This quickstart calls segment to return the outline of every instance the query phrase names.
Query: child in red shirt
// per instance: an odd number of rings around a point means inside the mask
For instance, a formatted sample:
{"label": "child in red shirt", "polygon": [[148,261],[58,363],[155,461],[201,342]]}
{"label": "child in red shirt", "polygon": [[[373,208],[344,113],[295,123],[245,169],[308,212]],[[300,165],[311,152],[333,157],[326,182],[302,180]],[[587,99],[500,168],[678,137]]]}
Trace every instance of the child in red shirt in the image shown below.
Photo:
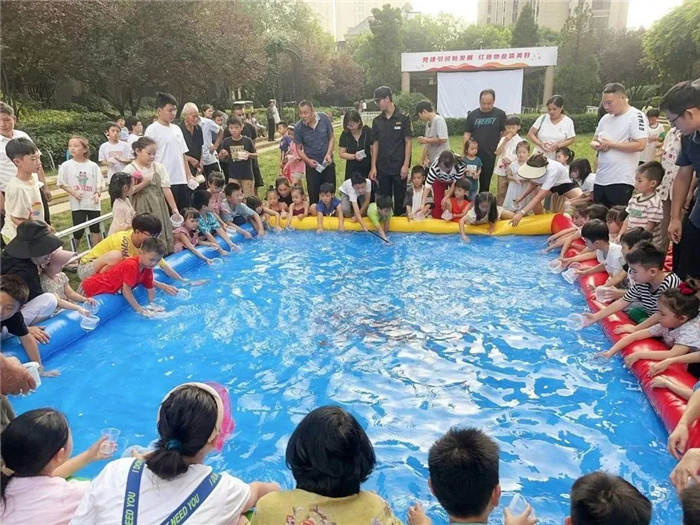
{"label": "child in red shirt", "polygon": [[449,209],[451,217],[446,220],[450,220],[453,222],[460,222],[461,218],[466,214],[471,207],[471,202],[466,197],[470,189],[470,182],[465,178],[455,181],[453,192],[454,192],[454,196],[450,198],[450,209]]}
{"label": "child in red shirt", "polygon": [[120,291],[129,304],[139,313],[148,317],[153,314],[153,310],[147,310],[140,306],[133,295],[133,288],[141,284],[147,289],[148,303],[152,302],[155,296],[153,272],[153,268],[158,265],[165,253],[166,247],[163,241],[158,238],[150,237],[143,242],[139,255],[127,258],[104,272],[90,276],[83,281],[81,286],[85,296],[90,297],[103,293],[114,294]]}

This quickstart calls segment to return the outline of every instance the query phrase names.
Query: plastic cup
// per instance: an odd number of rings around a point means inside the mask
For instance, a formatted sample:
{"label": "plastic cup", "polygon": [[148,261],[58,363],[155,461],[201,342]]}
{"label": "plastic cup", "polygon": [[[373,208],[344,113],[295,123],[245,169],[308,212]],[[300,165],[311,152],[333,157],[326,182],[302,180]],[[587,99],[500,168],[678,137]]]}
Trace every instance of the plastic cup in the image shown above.
{"label": "plastic cup", "polygon": [[566,323],[569,329],[576,331],[582,330],[585,320],[581,314],[573,313],[566,318]]}
{"label": "plastic cup", "polygon": [[579,269],[581,268],[581,264],[578,262],[574,262],[568,266],[568,268],[573,269]]}
{"label": "plastic cup", "polygon": [[102,430],[101,435],[107,439],[100,445],[100,452],[105,455],[111,455],[116,451],[118,439],[120,434],[120,430],[116,428],[106,428]]}
{"label": "plastic cup", "polygon": [[442,215],[442,219],[448,221],[452,219],[453,218],[453,214],[448,210],[445,210]]}
{"label": "plastic cup", "polygon": [[597,301],[604,303],[610,301],[610,294],[614,288],[605,286],[600,286],[595,289],[595,296]]}
{"label": "plastic cup", "polygon": [[553,273],[561,273],[563,270],[563,266],[562,262],[558,259],[553,259],[555,260],[550,261],[547,266],[549,270]]}
{"label": "plastic cup", "polygon": [[183,300],[188,300],[191,296],[191,292],[188,290],[184,288],[179,288],[176,295],[177,298]]}
{"label": "plastic cup", "polygon": [[[513,516],[519,516],[523,514],[526,510],[528,504],[526,500],[523,496],[519,494],[515,494],[508,505],[508,509]],[[531,509],[530,517],[535,519],[535,514],[534,509]]]}
{"label": "plastic cup", "polygon": [[325,164],[321,163],[317,163],[316,167],[315,168],[317,172],[322,173],[325,169],[326,168]]}
{"label": "plastic cup", "polygon": [[211,266],[217,268],[223,266],[224,261],[220,258],[213,258],[211,264]]}
{"label": "plastic cup", "polygon": [[199,186],[199,184],[196,179],[192,178],[189,178],[187,184],[188,188],[192,190],[196,190]]}
{"label": "plastic cup", "polygon": [[99,323],[100,318],[94,315],[88,316],[90,317],[85,316],[81,316],[81,320],[80,325],[82,329],[86,331],[90,331],[94,330]]}
{"label": "plastic cup", "polygon": [[577,270],[573,268],[570,268],[561,274],[563,277],[568,283],[573,284],[578,278]]}
{"label": "plastic cup", "polygon": [[99,304],[97,303],[92,304],[92,303],[86,301],[81,304],[81,307],[88,311],[91,315],[92,316],[96,315],[98,313],[99,309]]}
{"label": "plastic cup", "polygon": [[184,217],[178,214],[172,214],[170,218],[171,223],[173,227],[174,228],[178,228],[182,226],[184,222]]}
{"label": "plastic cup", "polygon": [[358,158],[361,160],[367,157],[367,155],[364,149],[363,149],[356,152]]}
{"label": "plastic cup", "polygon": [[42,384],[41,378],[39,372],[39,368],[40,366],[38,362],[31,361],[23,364],[23,367],[28,370],[34,379],[36,383],[36,389]]}

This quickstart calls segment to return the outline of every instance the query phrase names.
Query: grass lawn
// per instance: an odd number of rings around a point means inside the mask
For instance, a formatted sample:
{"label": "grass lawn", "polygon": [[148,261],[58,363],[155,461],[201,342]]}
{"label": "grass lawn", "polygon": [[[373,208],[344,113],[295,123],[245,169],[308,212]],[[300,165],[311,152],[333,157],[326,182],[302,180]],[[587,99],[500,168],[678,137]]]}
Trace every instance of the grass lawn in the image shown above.
{"label": "grass lawn", "polygon": [[[279,167],[279,150],[277,148],[260,153],[259,162],[264,181],[266,186],[273,185],[280,172]],[[592,133],[578,135],[571,148],[575,153],[577,158],[588,158],[592,165],[596,154],[589,145],[592,138]],[[60,231],[72,226],[71,212],[64,212],[52,216],[51,220],[56,230]],[[336,147],[336,166],[337,188],[344,180],[346,161],[339,157],[338,147]],[[412,165],[418,164],[422,151],[422,147],[413,139]],[[450,144],[454,152],[461,152],[462,146],[462,136],[450,136]],[[111,211],[108,201],[102,201],[102,214],[107,213]],[[494,176],[492,183],[491,191],[495,193],[496,189],[496,180]],[[260,191],[261,197],[264,197],[264,191]],[[84,239],[81,245],[85,245]]]}

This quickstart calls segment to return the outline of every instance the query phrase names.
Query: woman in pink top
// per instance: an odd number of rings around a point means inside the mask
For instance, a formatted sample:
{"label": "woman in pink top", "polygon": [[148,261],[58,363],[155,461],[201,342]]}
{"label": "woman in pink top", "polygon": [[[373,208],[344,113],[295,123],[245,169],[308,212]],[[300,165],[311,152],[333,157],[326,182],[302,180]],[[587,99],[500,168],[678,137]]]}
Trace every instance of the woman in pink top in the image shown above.
{"label": "woman in pink top", "polygon": [[[110,457],[116,448],[107,443],[101,448],[105,438],[101,439],[84,452],[71,459],[73,442],[67,420],[63,414],[52,409],[46,408],[28,411],[14,419],[3,432],[1,438],[1,451],[4,464],[0,481],[0,523],[33,523],[45,525],[62,525],[70,522],[83,496],[90,486],[90,482],[65,479],[92,462]],[[104,447],[109,454],[104,454],[100,449]]]}

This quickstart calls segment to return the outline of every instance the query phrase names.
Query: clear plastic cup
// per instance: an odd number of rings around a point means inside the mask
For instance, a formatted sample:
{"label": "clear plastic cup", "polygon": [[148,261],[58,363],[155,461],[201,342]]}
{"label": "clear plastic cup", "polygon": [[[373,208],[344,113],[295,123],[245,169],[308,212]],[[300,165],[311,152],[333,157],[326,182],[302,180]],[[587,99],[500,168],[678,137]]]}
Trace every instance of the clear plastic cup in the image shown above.
{"label": "clear plastic cup", "polygon": [[361,160],[367,157],[367,154],[364,149],[363,149],[356,152],[358,158]]}
{"label": "clear plastic cup", "polygon": [[211,266],[217,268],[223,266],[224,261],[220,258],[213,258],[211,264]]}
{"label": "clear plastic cup", "polygon": [[99,323],[100,318],[94,315],[88,316],[90,317],[85,316],[81,316],[81,320],[80,325],[82,329],[86,331],[90,331],[94,330]]}
{"label": "clear plastic cup", "polygon": [[555,260],[550,261],[547,266],[549,270],[553,273],[561,273],[563,270],[563,266],[562,262],[558,259],[553,259]]}
{"label": "clear plastic cup", "polygon": [[170,218],[171,223],[173,227],[174,228],[178,228],[182,226],[184,222],[184,217],[178,214],[172,214]]}
{"label": "clear plastic cup", "polygon": [[443,220],[449,221],[452,220],[453,216],[453,215],[449,210],[445,210],[442,214],[441,216]]}
{"label": "clear plastic cup", "polygon": [[102,437],[107,438],[100,446],[100,452],[105,455],[109,455],[113,454],[117,450],[117,446],[118,440],[120,434],[120,430],[116,428],[104,428],[101,433]]}
{"label": "clear plastic cup", "polygon": [[81,304],[81,307],[88,311],[91,315],[92,316],[96,315],[98,313],[99,309],[99,304],[97,303],[92,304],[92,303],[86,301]]}
{"label": "clear plastic cup", "polygon": [[577,270],[572,268],[567,269],[564,273],[562,273],[563,278],[569,283],[571,284],[575,283],[578,278]]}
{"label": "clear plastic cup", "polygon": [[36,389],[42,384],[41,377],[39,373],[40,363],[32,361],[23,364],[23,367],[28,370],[34,379],[36,383]]}
{"label": "clear plastic cup", "polygon": [[315,168],[317,172],[322,173],[325,169],[326,168],[325,164],[321,163],[317,163],[316,167]]}
{"label": "clear plastic cup", "polygon": [[189,178],[187,184],[188,188],[189,188],[192,190],[196,190],[199,186],[199,184],[196,179],[192,178]]}
{"label": "clear plastic cup", "polygon": [[610,295],[614,288],[606,286],[598,286],[595,290],[595,294],[596,300],[602,303],[610,302],[611,298]]}
{"label": "clear plastic cup", "polygon": [[584,325],[585,319],[581,314],[576,313],[572,313],[567,317],[566,322],[569,329],[576,331],[578,331],[582,329]]}
{"label": "clear plastic cup", "polygon": [[[519,516],[523,514],[527,509],[528,503],[524,497],[519,494],[515,494],[508,505],[508,509],[513,516]],[[531,509],[530,517],[534,519],[536,517],[535,514],[534,509]]]}

